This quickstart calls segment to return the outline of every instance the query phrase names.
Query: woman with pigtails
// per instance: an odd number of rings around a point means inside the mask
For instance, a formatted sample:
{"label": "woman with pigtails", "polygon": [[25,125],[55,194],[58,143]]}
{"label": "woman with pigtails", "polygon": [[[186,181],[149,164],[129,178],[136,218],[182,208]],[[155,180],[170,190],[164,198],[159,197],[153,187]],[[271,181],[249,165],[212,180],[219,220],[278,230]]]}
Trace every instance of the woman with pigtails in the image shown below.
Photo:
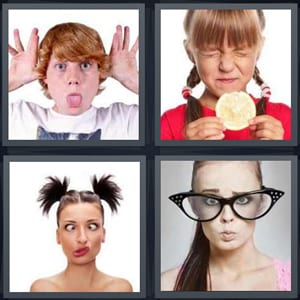
{"label": "woman with pigtails", "polygon": [[[189,10],[186,14],[184,22],[184,28],[187,36],[184,45],[189,58],[194,65],[187,79],[187,86],[183,89],[182,94],[187,103],[165,112],[161,118],[161,140],[251,140],[287,140],[291,138],[291,109],[283,103],[274,103],[270,101],[271,92],[270,88],[261,77],[257,64],[264,42],[263,32],[265,25],[265,18],[262,10],[202,10]],[[250,95],[256,107],[256,117],[249,119],[249,125],[245,128],[237,130],[228,129],[221,118],[216,116],[216,105],[221,96],[226,93],[247,92],[247,86],[252,78],[261,88],[261,98],[256,98]],[[192,89],[202,81],[205,86],[203,94],[198,98],[192,97]]]}
{"label": "woman with pigtails", "polygon": [[40,202],[43,213],[47,215],[54,203],[59,202],[56,214],[57,218],[57,243],[61,245],[64,252],[67,258],[67,266],[65,270],[58,274],[49,277],[36,280],[32,285],[30,291],[33,292],[132,292],[132,286],[126,279],[114,277],[104,273],[96,268],[96,256],[100,251],[101,245],[105,240],[104,215],[104,210],[101,202],[106,201],[113,212],[117,212],[119,202],[122,198],[120,189],[117,184],[111,181],[111,175],[106,175],[97,180],[96,176],[93,176],[92,181],[93,191],[84,191],[68,190],[69,181],[65,176],[62,182],[56,177],[48,177],[48,182],[41,188],[38,200]]}

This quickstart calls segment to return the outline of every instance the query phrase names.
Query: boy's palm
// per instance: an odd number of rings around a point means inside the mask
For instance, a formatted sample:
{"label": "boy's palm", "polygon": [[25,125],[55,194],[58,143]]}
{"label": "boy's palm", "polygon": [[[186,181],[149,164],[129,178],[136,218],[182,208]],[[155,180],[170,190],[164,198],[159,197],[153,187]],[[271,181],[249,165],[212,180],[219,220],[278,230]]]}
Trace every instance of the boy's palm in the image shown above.
{"label": "boy's palm", "polygon": [[9,72],[9,90],[15,89],[25,84],[37,79],[38,76],[34,69],[35,69],[37,63],[38,57],[38,42],[39,38],[37,34],[38,30],[33,28],[27,47],[25,51],[20,38],[18,29],[14,31],[15,48],[9,45],[8,48],[9,52],[12,56],[11,64]]}
{"label": "boy's palm", "polygon": [[131,49],[129,51],[130,35],[129,27],[125,26],[124,31],[124,39],[122,39],[122,28],[119,24],[116,31],[114,35],[110,52],[110,59],[111,63],[110,76],[117,80],[126,87],[132,91],[137,92],[138,86],[138,75],[137,66],[136,55],[138,48],[138,37]]}

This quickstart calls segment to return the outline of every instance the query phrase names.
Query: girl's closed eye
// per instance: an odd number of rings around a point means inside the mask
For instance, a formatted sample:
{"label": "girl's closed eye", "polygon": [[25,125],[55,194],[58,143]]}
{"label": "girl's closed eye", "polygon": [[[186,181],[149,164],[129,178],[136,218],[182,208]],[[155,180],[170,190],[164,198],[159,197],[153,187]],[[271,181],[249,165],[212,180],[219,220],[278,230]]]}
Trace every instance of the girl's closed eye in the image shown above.
{"label": "girl's closed eye", "polygon": [[249,55],[249,51],[243,50],[237,50],[236,52],[235,50],[235,55],[239,57],[247,57]]}
{"label": "girl's closed eye", "polygon": [[201,51],[199,52],[201,56],[208,58],[212,58],[219,57],[220,53],[220,51],[216,50],[211,50],[207,51]]}

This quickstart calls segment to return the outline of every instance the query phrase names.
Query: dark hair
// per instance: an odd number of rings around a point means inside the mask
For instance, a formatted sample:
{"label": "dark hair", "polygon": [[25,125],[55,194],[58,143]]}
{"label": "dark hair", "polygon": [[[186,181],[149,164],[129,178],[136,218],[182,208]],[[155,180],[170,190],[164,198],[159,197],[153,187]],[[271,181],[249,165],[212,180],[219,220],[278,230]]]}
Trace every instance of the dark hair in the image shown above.
{"label": "dark hair", "polygon": [[103,175],[98,182],[95,174],[91,179],[93,188],[93,192],[89,191],[85,191],[67,190],[69,183],[69,178],[64,177],[62,182],[56,177],[47,176],[48,182],[39,190],[39,196],[37,201],[41,202],[40,208],[41,207],[44,215],[45,213],[47,216],[53,204],[58,201],[59,203],[56,214],[57,218],[57,225],[59,222],[59,217],[61,212],[66,206],[70,204],[83,203],[98,203],[101,211],[103,221],[104,223],[104,210],[101,201],[102,200],[106,201],[110,207],[113,212],[117,212],[117,206],[121,204],[118,201],[122,199],[120,192],[121,190],[117,184],[110,180],[113,175]]}
{"label": "dark hair", "polygon": [[[255,20],[253,13],[251,15],[251,10],[188,10],[184,22],[184,28],[188,38],[188,44],[192,43],[191,39],[195,39],[201,43],[206,44],[213,39],[213,42],[219,44],[223,42],[225,34],[228,30],[232,35],[232,39],[229,33],[230,44],[236,44],[241,39],[245,41],[249,46],[258,43],[260,33],[264,30],[265,24],[265,18],[262,10],[256,10],[256,16],[258,16],[258,20],[257,24],[250,24]],[[187,100],[187,104],[185,112],[185,125],[203,116],[202,108],[196,98],[190,95]],[[188,87],[193,88],[202,81],[195,65],[194,65],[189,74],[186,83]],[[257,116],[258,115],[264,114],[266,109],[266,102],[267,98],[262,97],[256,105]],[[253,78],[260,87],[265,81],[260,76],[259,70],[256,65],[255,68]],[[232,24],[225,26],[227,20],[231,20]],[[239,20],[244,20],[244,22],[239,22]],[[194,21],[196,17],[198,21]],[[245,28],[240,24],[244,24]]]}
{"label": "dark hair", "polygon": [[[210,280],[208,283],[207,277],[209,277],[209,264],[210,250],[209,241],[205,235],[202,226],[201,222],[197,222],[194,238],[187,256],[177,276],[175,283],[174,290],[177,291],[205,291],[209,290],[207,286],[211,284]],[[195,178],[199,169],[204,166],[215,161],[195,161],[193,166],[192,181],[192,189],[196,190],[195,186],[196,186]],[[260,163],[259,161],[248,161],[253,167],[256,176],[261,186],[262,186],[262,175]],[[230,160],[225,162],[231,162]]]}

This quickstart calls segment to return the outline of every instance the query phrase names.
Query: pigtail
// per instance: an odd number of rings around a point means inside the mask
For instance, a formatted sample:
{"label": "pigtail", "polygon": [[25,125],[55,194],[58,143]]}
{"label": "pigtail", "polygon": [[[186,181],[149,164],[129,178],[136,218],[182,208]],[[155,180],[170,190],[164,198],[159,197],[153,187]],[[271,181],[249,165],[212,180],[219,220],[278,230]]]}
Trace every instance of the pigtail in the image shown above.
{"label": "pigtail", "polygon": [[117,184],[110,180],[111,176],[113,175],[102,176],[99,181],[97,179],[95,175],[92,178],[92,184],[94,192],[94,193],[98,195],[101,200],[105,200],[108,204],[113,212],[117,212],[117,206],[120,205],[119,200],[123,199],[122,198],[121,194],[121,190]]}
{"label": "pigtail", "polygon": [[264,94],[264,88],[266,87],[263,80],[260,76],[260,74],[259,70],[256,65],[255,67],[254,74],[253,73],[253,78],[258,85],[259,85],[262,90],[262,96],[261,98],[256,105],[256,111],[257,111],[256,115],[261,115],[265,114],[266,110],[266,103],[268,99],[267,94]]}
{"label": "pigtail", "polygon": [[52,177],[50,176],[46,178],[50,181],[47,183],[41,188],[39,192],[39,196],[37,201],[41,202],[40,208],[41,206],[43,213],[44,214],[48,214],[52,206],[56,201],[60,201],[62,196],[66,194],[69,183],[69,181],[65,176],[62,183],[57,177]]}
{"label": "pigtail", "polygon": [[190,72],[190,73],[187,79],[187,86],[188,88],[183,89],[183,97],[187,100],[187,104],[185,112],[185,125],[186,125],[191,122],[196,120],[202,116],[202,110],[201,106],[196,98],[191,95],[191,89],[195,87],[196,85],[200,83],[201,80],[198,73],[196,66],[194,65]]}

